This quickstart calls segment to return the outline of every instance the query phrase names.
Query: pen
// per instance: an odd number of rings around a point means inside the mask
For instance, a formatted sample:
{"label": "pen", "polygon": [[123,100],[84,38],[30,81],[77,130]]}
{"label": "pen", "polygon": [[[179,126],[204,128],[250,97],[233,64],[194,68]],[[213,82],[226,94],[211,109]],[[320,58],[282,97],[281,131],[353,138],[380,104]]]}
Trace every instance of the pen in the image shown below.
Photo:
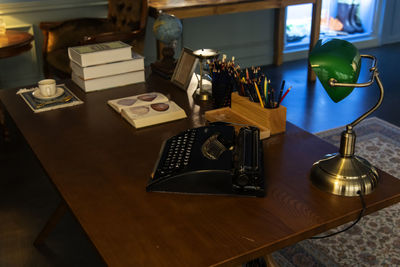
{"label": "pen", "polygon": [[275,99],[274,88],[271,88],[271,99],[270,97],[271,103],[271,107],[274,108],[275,108]]}
{"label": "pen", "polygon": [[270,98],[271,100],[270,90],[267,90],[267,92],[268,98],[267,96],[268,102],[266,102],[267,107],[270,108],[271,108],[271,104],[270,101],[271,103]]}
{"label": "pen", "polygon": [[278,108],[280,103],[281,102],[283,90],[284,90],[285,82],[285,80],[283,80],[281,86],[279,94],[278,103]]}

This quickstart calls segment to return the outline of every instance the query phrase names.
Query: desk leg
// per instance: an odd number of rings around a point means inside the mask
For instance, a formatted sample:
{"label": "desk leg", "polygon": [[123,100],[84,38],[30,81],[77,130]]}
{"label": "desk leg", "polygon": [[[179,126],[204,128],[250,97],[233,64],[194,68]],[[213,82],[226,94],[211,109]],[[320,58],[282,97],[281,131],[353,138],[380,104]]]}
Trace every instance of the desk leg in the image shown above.
{"label": "desk leg", "polygon": [[0,105],[0,132],[1,130],[0,136],[1,134],[0,138],[2,138],[2,145],[6,144],[5,143],[10,141],[9,136],[9,132],[6,125],[6,120],[5,115],[6,113],[5,108],[1,102]]}
{"label": "desk leg", "polygon": [[55,211],[49,219],[44,227],[35,240],[34,243],[35,247],[43,244],[46,238],[55,227],[60,220],[63,215],[67,212],[68,208],[67,204],[62,200],[58,206],[57,207]]}
{"label": "desk leg", "polygon": [[285,31],[285,23],[286,25],[285,19],[286,21],[285,7],[275,9],[275,22],[274,43],[274,56],[273,63],[278,66],[282,64],[283,62],[284,39]]}
{"label": "desk leg", "polygon": [[[251,260],[239,266],[252,267],[256,267],[254,266],[261,267],[279,267],[278,263],[273,259],[272,254],[267,254],[266,256],[257,258],[253,260]],[[237,267],[239,267],[238,265]]]}
{"label": "desk leg", "polygon": [[269,254],[265,256],[266,263],[268,267],[279,267],[279,266],[275,260],[273,259],[272,254]]}
{"label": "desk leg", "polygon": [[[318,40],[319,40],[320,28],[321,12],[322,0],[316,0],[313,5],[312,14],[312,22],[310,38],[310,46],[309,51],[310,53],[312,49]],[[315,75],[308,62],[308,81],[314,82],[316,79],[316,75]]]}
{"label": "desk leg", "polygon": [[0,106],[0,122],[1,132],[3,140],[6,140],[7,138],[8,133],[5,125],[5,117],[4,113],[3,108],[4,107]]}

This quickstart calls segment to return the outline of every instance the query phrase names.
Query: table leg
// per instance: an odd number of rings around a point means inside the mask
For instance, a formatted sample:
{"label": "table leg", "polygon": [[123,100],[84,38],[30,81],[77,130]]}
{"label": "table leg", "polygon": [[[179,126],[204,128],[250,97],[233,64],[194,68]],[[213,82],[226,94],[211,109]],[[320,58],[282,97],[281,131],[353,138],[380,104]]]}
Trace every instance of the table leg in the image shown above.
{"label": "table leg", "polygon": [[63,215],[67,212],[68,208],[67,204],[62,200],[58,206],[57,207],[55,211],[49,219],[44,227],[35,240],[34,243],[35,247],[43,244],[46,238],[55,227],[60,220]]}
{"label": "table leg", "polygon": [[[245,263],[240,265],[241,266],[248,267],[256,267],[254,266],[261,267],[279,267],[278,263],[273,259],[272,254],[267,254],[266,256],[257,258],[249,261]],[[240,267],[239,266],[235,266],[238,267]]]}
{"label": "table leg", "polygon": [[0,129],[1,133],[0,133],[2,138],[3,138],[2,142],[4,142],[4,143],[9,141],[9,133],[7,127],[6,128],[5,112],[4,108],[2,104],[0,104]]}
{"label": "table leg", "polygon": [[286,19],[285,7],[281,7],[283,8],[279,8],[275,9],[275,22],[274,43],[274,54],[273,63],[278,66],[282,64],[283,60],[284,40],[285,29]]}
{"label": "table leg", "polygon": [[268,254],[263,258],[265,258],[267,266],[270,267],[279,267],[279,266],[275,260],[273,259],[272,254]]}
{"label": "table leg", "polygon": [[[310,46],[309,51],[310,53],[312,49],[316,43],[319,39],[320,30],[321,10],[322,4],[322,0],[317,0],[313,3],[312,16],[312,21],[310,39]],[[316,76],[314,72],[312,71],[311,67],[308,62],[308,81],[312,81],[312,82],[316,80]]]}

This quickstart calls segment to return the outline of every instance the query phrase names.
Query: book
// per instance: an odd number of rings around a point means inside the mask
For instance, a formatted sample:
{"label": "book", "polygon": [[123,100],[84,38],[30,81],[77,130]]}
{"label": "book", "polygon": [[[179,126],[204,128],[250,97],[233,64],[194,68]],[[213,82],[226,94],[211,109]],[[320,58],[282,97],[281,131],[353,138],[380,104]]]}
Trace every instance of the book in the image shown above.
{"label": "book", "polygon": [[144,70],[144,57],[140,55],[133,52],[132,55],[132,59],[127,60],[108,63],[97,65],[82,67],[78,64],[71,60],[70,62],[70,66],[73,72],[84,79],[90,79],[119,74],[122,73]]}
{"label": "book", "polygon": [[78,76],[76,73],[72,72],[71,77],[72,81],[74,81],[80,88],[86,92],[90,92],[95,91],[131,84],[140,83],[145,81],[145,76],[144,69],[140,71],[136,71],[124,73],[108,76],[91,79],[87,79],[85,80]]}
{"label": "book", "polygon": [[185,111],[174,102],[170,100],[163,94],[155,92],[154,92],[127,97],[111,100],[107,102],[114,110],[121,114],[123,118],[136,128],[140,128],[176,120],[185,118],[187,117]]}
{"label": "book", "polygon": [[164,95],[160,93],[156,92],[150,92],[152,93],[147,93],[121,98],[110,100],[107,102],[113,109],[119,113],[121,113],[122,109],[124,108],[141,106],[151,104],[161,103],[169,101],[169,99]]}
{"label": "book", "polygon": [[68,48],[68,55],[70,59],[79,65],[83,67],[102,64],[107,63],[118,61],[127,60],[132,58],[131,46],[127,44],[120,41],[116,41],[114,42],[110,42],[71,47]]}

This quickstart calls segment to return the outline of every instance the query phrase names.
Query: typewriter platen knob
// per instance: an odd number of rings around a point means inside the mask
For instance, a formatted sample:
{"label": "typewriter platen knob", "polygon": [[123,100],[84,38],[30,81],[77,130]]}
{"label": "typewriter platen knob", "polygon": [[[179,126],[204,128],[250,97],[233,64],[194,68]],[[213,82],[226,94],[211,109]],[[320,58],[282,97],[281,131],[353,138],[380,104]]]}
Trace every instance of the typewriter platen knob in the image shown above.
{"label": "typewriter platen knob", "polygon": [[248,185],[249,181],[249,178],[247,174],[241,174],[237,176],[236,181],[237,185],[240,186],[244,186]]}

